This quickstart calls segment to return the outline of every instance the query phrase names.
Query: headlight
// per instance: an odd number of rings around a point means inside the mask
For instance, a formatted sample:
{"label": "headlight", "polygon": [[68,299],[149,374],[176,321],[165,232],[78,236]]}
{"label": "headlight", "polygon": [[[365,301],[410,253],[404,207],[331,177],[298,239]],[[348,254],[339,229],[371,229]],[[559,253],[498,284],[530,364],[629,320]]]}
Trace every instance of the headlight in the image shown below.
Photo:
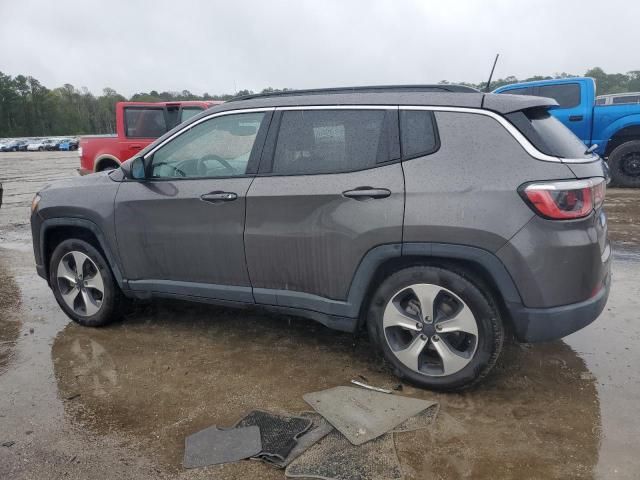
{"label": "headlight", "polygon": [[41,198],[39,195],[40,194],[36,194],[33,199],[32,201],[31,208],[31,212],[32,214],[37,210],[39,202],[40,202]]}

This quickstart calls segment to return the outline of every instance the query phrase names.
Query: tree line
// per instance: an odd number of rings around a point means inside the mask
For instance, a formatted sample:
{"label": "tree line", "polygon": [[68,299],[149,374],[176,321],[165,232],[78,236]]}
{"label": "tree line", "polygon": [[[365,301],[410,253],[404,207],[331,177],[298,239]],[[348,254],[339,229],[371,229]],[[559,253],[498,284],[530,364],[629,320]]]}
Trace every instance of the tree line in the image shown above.
{"label": "tree line", "polygon": [[[155,91],[135,93],[129,99],[110,88],[104,88],[101,95],[96,96],[85,87],[77,88],[70,84],[52,89],[47,88],[32,76],[18,75],[14,77],[0,72],[0,137],[42,136],[94,134],[111,133],[115,132],[115,103],[119,101],[152,101],[207,100],[228,100],[234,97],[255,93],[249,90],[242,90],[232,94],[211,95],[207,93],[196,95],[187,90],[179,92]],[[597,67],[586,71],[584,75],[596,78],[598,94],[604,94],[634,91],[640,91],[640,70],[623,73],[606,74],[601,68]],[[508,76],[491,82],[490,89],[522,81],[531,81],[576,76],[568,73],[562,73],[552,76],[535,76],[524,79]],[[487,83],[451,82],[471,86],[484,91]],[[281,90],[270,87],[264,89],[259,93],[268,93]],[[451,83],[442,80],[441,84]]]}

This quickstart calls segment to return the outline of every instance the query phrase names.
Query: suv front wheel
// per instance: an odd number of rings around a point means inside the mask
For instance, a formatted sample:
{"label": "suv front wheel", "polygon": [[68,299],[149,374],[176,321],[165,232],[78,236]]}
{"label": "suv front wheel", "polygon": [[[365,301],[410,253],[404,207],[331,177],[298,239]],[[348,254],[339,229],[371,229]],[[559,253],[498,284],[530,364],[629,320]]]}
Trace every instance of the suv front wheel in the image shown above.
{"label": "suv front wheel", "polygon": [[416,266],[401,270],[389,276],[379,287],[370,304],[367,321],[369,335],[382,351],[386,359],[393,367],[396,375],[420,386],[434,390],[458,390],[469,387],[487,375],[496,362],[502,348],[504,329],[498,311],[491,298],[486,295],[464,274],[443,268],[430,266]]}
{"label": "suv front wheel", "polygon": [[65,313],[74,321],[85,326],[96,327],[106,325],[120,316],[123,296],[103,255],[91,244],[81,239],[69,239],[62,242],[54,249],[51,259],[49,273],[49,282],[58,303]]}

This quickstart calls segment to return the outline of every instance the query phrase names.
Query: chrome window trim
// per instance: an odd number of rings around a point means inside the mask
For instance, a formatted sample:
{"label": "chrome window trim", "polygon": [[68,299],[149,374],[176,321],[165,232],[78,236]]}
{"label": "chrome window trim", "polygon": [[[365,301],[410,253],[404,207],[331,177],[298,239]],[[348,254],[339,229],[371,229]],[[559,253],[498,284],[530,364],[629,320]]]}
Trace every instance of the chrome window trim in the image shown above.
{"label": "chrome window trim", "polygon": [[400,110],[424,110],[435,111],[454,112],[485,115],[494,119],[508,131],[531,157],[543,161],[561,163],[589,163],[600,159],[596,154],[590,157],[580,158],[564,158],[547,155],[540,151],[514,126],[503,117],[495,112],[488,110],[476,108],[460,107],[432,106],[400,106]]}
{"label": "chrome window trim", "polygon": [[480,108],[437,106],[397,105],[346,105],[322,105],[266,107],[242,109],[237,109],[213,113],[202,118],[186,126],[168,138],[144,155],[145,160],[166,144],[198,124],[220,116],[236,114],[274,111],[303,110],[339,110],[343,109],[358,110],[421,110],[475,114],[487,116],[498,122],[522,147],[530,156],[538,160],[559,163],[589,163],[599,159],[598,155],[582,158],[563,158],[547,155],[539,151],[519,130],[500,115],[492,111]]}
{"label": "chrome window trim", "polygon": [[202,118],[194,122],[189,124],[166,139],[143,156],[145,160],[169,142],[201,123],[220,116],[242,113],[253,113],[274,111],[276,107],[260,107],[262,108],[243,109],[239,109],[220,112],[213,113]]}

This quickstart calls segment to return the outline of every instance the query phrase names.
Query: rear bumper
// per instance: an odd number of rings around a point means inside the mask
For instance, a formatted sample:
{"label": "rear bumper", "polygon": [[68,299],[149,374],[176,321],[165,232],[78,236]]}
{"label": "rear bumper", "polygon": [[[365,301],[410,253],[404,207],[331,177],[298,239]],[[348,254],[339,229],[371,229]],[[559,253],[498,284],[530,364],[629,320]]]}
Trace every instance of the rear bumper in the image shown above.
{"label": "rear bumper", "polygon": [[596,320],[605,307],[610,291],[610,272],[608,272],[603,282],[603,286],[597,294],[587,300],[569,305],[547,308],[528,308],[520,305],[509,308],[516,337],[519,341],[532,343],[548,341],[558,339],[580,330]]}

